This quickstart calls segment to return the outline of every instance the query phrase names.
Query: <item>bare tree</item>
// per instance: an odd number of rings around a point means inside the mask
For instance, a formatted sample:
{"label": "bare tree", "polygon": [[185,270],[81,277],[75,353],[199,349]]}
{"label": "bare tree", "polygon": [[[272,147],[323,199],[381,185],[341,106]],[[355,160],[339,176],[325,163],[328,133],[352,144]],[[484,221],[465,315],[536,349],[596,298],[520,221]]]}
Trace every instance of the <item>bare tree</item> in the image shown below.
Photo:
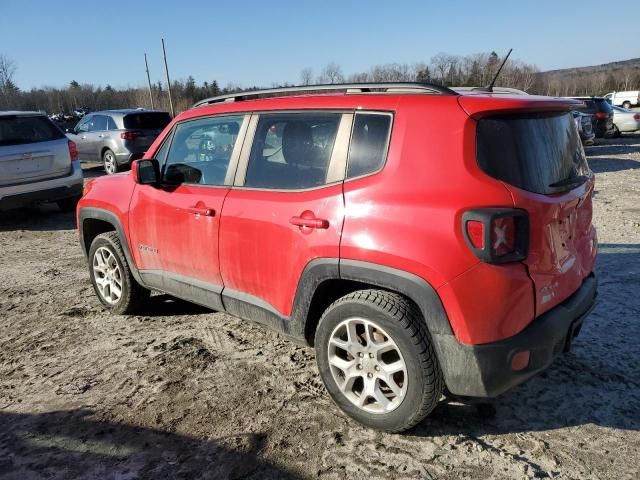
{"label": "bare tree", "polygon": [[334,62],[329,62],[323,69],[320,76],[318,78],[319,83],[335,84],[344,82],[344,76],[341,68],[338,64]]}
{"label": "bare tree", "polygon": [[312,84],[313,82],[313,71],[311,68],[307,67],[308,68],[304,68],[301,70],[300,77],[301,85],[307,86]]}
{"label": "bare tree", "polygon": [[15,62],[4,54],[0,54],[0,88],[4,88],[9,82],[13,83],[13,76],[15,73],[16,67]]}
{"label": "bare tree", "polygon": [[8,57],[2,54],[0,57],[0,103],[4,108],[16,108],[19,91],[13,80],[16,68],[15,62]]}

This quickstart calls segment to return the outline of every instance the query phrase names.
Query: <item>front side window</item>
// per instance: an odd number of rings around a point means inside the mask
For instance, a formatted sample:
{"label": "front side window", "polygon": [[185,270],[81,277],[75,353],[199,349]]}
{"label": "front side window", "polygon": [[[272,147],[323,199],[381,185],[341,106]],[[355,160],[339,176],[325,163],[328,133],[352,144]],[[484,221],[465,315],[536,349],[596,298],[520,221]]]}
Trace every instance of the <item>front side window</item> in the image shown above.
{"label": "front side window", "polygon": [[89,130],[89,125],[93,117],[94,116],[86,116],[88,117],[84,117],[76,126],[75,129],[76,133],[84,132],[88,132]]}
{"label": "front side window", "polygon": [[223,117],[204,118],[179,124],[176,128],[163,168],[163,179],[166,184],[180,184],[185,183],[207,185],[224,185],[229,163],[237,141],[240,128],[244,120],[244,116],[229,116]]}
{"label": "front side window", "polygon": [[385,162],[391,124],[391,116],[386,114],[371,114],[363,113],[361,114],[356,114],[353,130],[347,169],[347,177],[351,178],[374,172],[381,168]]}
{"label": "front side window", "polygon": [[258,122],[247,169],[244,185],[248,187],[291,190],[317,187],[325,184],[336,137],[341,118],[339,113],[314,113],[297,114],[262,114]]}

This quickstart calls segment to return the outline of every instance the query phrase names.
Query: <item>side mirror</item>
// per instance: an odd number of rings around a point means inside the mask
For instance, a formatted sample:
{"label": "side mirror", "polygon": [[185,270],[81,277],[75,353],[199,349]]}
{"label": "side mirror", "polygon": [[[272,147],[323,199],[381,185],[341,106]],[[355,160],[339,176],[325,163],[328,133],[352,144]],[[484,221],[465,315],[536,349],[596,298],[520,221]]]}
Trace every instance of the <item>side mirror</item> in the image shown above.
{"label": "side mirror", "polygon": [[154,159],[143,159],[132,162],[132,173],[136,182],[137,183],[143,185],[157,185],[160,181],[160,169],[158,160]]}

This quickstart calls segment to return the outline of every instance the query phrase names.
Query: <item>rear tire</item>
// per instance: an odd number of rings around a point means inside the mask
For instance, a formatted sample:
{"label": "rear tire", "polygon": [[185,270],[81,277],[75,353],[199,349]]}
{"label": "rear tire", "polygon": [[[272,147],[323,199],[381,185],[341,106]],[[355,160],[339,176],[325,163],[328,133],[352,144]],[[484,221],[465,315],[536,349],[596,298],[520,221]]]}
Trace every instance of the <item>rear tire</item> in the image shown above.
{"label": "rear tire", "polygon": [[128,265],[117,232],[111,231],[96,236],[89,250],[89,269],[91,281],[97,296],[103,305],[111,312],[117,314],[130,314],[135,312],[149,299],[150,291],[138,284],[132,275]]}
{"label": "rear tire", "polygon": [[120,169],[117,162],[115,155],[110,149],[104,151],[102,158],[105,171],[108,175],[117,173]]}
{"label": "rear tire", "polygon": [[325,312],[320,320],[315,336],[315,344],[318,368],[327,389],[336,404],[349,416],[368,427],[389,432],[399,432],[413,427],[427,416],[437,405],[443,390],[443,377],[423,318],[418,310],[410,301],[398,294],[379,290],[360,290],[347,295],[334,302]]}
{"label": "rear tire", "polygon": [[617,138],[621,137],[621,133],[618,128],[618,127],[614,125],[614,130],[613,137],[616,138]]}

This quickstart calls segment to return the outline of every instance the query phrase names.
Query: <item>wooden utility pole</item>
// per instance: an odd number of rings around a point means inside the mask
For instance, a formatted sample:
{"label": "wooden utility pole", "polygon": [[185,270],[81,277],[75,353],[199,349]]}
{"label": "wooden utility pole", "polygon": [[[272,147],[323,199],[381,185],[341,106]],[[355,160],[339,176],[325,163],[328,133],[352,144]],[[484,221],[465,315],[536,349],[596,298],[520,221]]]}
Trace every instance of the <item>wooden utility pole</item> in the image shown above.
{"label": "wooden utility pole", "polygon": [[148,54],[144,53],[145,65],[147,78],[148,80],[148,86],[150,99],[151,109],[154,109],[154,104],[152,92],[152,88],[150,78],[149,70],[148,68],[147,55]]}
{"label": "wooden utility pole", "polygon": [[170,84],[169,72],[167,64],[166,52],[165,47],[164,39],[162,39],[162,46],[164,61],[165,71],[168,90],[169,100],[171,112],[172,117],[175,117],[175,111],[172,98],[171,83]]}

